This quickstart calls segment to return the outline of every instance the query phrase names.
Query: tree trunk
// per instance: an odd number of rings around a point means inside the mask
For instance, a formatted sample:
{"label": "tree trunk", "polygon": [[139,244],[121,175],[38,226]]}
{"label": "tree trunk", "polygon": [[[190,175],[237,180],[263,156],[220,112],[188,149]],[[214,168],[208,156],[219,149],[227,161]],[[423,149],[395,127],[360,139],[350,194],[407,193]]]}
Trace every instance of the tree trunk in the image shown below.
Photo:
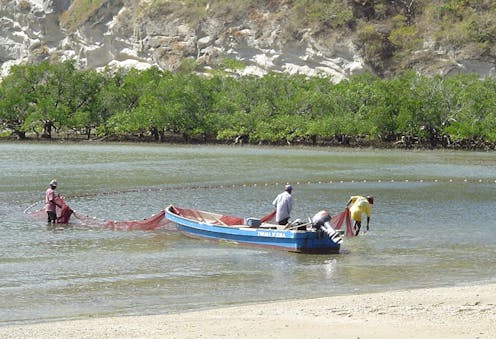
{"label": "tree trunk", "polygon": [[53,123],[50,121],[45,121],[44,126],[44,131],[42,135],[43,138],[51,139],[52,137],[52,131]]}

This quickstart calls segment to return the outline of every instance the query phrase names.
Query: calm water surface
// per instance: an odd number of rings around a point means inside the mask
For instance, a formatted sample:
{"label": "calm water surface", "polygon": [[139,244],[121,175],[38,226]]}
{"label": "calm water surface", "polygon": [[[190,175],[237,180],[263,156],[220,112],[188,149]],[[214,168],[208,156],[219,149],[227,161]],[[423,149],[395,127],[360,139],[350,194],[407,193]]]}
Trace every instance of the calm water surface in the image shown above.
{"label": "calm water surface", "polygon": [[[435,151],[407,152],[317,148],[273,148],[210,146],[184,146],[109,144],[54,144],[0,144],[0,325],[102,316],[166,313],[244,303],[412,288],[441,286],[496,281],[496,168],[496,154]],[[101,218],[121,220],[145,218],[161,210],[169,203],[247,217],[262,216],[272,209],[270,204],[285,182],[293,183],[295,204],[293,217],[306,218],[324,208],[334,213],[342,210],[349,196],[355,194],[371,194],[375,196],[370,232],[361,237],[345,240],[346,252],[338,255],[305,255],[216,244],[187,238],[168,228],[151,231],[116,231],[71,225],[61,230],[49,229],[45,223],[33,220],[23,214],[24,209],[43,198],[44,191],[52,177],[59,181],[58,190],[76,212]]]}

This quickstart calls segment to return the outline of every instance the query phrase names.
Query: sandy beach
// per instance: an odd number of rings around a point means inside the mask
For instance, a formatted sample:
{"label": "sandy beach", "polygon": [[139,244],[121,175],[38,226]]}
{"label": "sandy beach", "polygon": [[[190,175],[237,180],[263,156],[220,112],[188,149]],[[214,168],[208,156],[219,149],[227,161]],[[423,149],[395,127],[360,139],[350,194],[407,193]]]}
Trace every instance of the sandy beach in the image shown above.
{"label": "sandy beach", "polygon": [[0,327],[0,338],[363,338],[496,338],[496,284],[394,291],[384,293],[362,294],[257,304],[175,314],[163,315],[101,318]]}

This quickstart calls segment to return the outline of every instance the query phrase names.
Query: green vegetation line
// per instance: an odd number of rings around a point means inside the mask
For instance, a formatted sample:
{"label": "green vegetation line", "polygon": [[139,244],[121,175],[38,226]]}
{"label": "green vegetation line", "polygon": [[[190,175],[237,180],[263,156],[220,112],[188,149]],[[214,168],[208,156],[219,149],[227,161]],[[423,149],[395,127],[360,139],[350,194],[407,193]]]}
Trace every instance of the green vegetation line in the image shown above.
{"label": "green vegetation line", "polygon": [[275,144],[332,144],[353,145],[381,144],[413,147],[420,145],[432,147],[493,148],[496,141],[496,80],[467,75],[426,77],[409,72],[392,79],[384,79],[368,74],[356,76],[336,84],[326,77],[311,78],[299,75],[269,74],[263,77],[248,76],[236,78],[218,74],[208,77],[187,73],[161,71],[157,69],[104,72],[77,70],[72,62],[54,63],[43,62],[37,65],[14,66],[7,77],[0,83],[0,120],[3,136],[13,135],[19,138],[51,138],[55,136],[73,138],[135,139],[156,141],[241,142]]}

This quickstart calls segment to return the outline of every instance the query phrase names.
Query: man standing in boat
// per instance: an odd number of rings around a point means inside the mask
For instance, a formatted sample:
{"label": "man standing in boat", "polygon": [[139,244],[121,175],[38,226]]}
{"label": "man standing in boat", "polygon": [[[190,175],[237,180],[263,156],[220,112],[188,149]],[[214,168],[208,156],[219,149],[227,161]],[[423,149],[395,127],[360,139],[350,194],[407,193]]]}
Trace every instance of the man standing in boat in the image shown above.
{"label": "man standing in boat", "polygon": [[350,213],[350,217],[354,222],[353,227],[355,231],[355,235],[359,234],[361,227],[362,214],[366,214],[367,220],[366,229],[369,230],[369,226],[371,213],[371,206],[374,202],[374,198],[371,196],[351,196],[349,200],[346,205],[349,209]]}
{"label": "man standing in boat", "polygon": [[288,224],[292,207],[292,195],[291,197],[292,190],[292,186],[289,184],[285,186],[285,190],[277,196],[274,200],[272,204],[276,209],[276,222],[280,225],[284,225]]}

